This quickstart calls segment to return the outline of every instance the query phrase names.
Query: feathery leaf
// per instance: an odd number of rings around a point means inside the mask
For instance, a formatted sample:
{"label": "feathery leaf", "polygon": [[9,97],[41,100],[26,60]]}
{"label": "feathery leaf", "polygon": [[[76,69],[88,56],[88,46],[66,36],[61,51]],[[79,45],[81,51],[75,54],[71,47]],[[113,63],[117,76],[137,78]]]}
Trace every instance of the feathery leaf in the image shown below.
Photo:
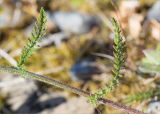
{"label": "feathery leaf", "polygon": [[124,98],[124,103],[131,103],[135,101],[138,101],[136,102],[141,101],[139,102],[146,100],[147,100],[154,97],[155,96],[156,96],[160,97],[160,88],[153,88],[149,89],[150,90],[140,92],[130,95],[125,99]]}
{"label": "feathery leaf", "polygon": [[103,97],[107,95],[106,94],[110,93],[118,84],[121,77],[120,71],[122,66],[123,66],[126,58],[126,50],[125,41],[124,43],[123,39],[121,35],[121,32],[120,27],[117,21],[113,18],[112,21],[113,26],[114,30],[114,47],[113,45],[114,51],[114,63],[113,67],[114,67],[112,71],[113,73],[113,79],[110,81],[108,85],[101,89],[100,89],[95,93],[89,97],[89,101],[94,105],[96,106],[97,102],[98,99]]}
{"label": "feathery leaf", "polygon": [[154,95],[154,91],[152,90],[147,90],[149,91],[145,91],[133,94],[128,96],[124,101],[126,103],[130,103],[134,101],[143,101],[150,98]]}
{"label": "feathery leaf", "polygon": [[37,22],[36,22],[31,34],[31,37],[29,38],[27,43],[25,47],[23,48],[22,53],[18,62],[18,67],[21,68],[22,68],[22,67],[27,60],[31,55],[35,49],[36,45],[42,38],[45,34],[46,30],[46,24],[47,20],[46,18],[46,14],[43,8],[40,9],[40,14],[38,18],[37,17]]}

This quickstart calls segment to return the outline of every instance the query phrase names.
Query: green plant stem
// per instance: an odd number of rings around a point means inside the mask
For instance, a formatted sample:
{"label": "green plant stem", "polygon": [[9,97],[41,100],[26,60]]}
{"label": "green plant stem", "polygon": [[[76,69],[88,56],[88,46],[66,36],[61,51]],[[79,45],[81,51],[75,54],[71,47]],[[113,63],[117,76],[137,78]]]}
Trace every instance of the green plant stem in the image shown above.
{"label": "green plant stem", "polygon": [[[88,92],[84,91],[80,89],[75,88],[71,86],[65,84],[59,81],[57,81],[48,77],[41,75],[30,72],[23,69],[22,69],[15,67],[10,67],[0,66],[0,72],[6,72],[22,76],[22,77],[27,78],[38,80],[38,81],[43,82],[47,84],[49,84],[63,89],[66,90],[72,91],[72,92],[82,96],[87,97],[92,96],[90,95],[93,95]],[[115,108],[125,112],[127,112],[131,114],[147,114],[145,113],[144,113],[135,109],[129,107],[121,104],[119,103],[117,103],[107,99],[99,98],[98,101],[99,104],[103,104],[108,105]]]}
{"label": "green plant stem", "polygon": [[41,82],[43,82],[57,87],[60,88],[71,91],[74,93],[79,94],[77,95],[89,96],[89,93],[83,91],[73,87],[67,85],[59,81],[57,81],[51,78],[41,75],[26,71],[26,70],[15,67],[2,67],[1,65],[0,69],[0,73],[1,71],[10,73],[15,74],[17,74],[23,77],[24,78],[28,78],[40,81]]}

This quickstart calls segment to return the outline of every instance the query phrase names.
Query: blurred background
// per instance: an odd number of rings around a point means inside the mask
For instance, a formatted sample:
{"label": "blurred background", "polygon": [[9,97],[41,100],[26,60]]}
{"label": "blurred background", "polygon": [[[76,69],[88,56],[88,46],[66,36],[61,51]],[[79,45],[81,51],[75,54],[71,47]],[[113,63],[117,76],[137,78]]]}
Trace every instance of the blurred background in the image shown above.
{"label": "blurred background", "polygon": [[[127,48],[127,58],[125,67],[122,71],[123,77],[120,81],[119,87],[116,88],[113,92],[105,97],[125,104],[152,114],[160,114],[160,93],[159,91],[160,77],[160,1],[158,0],[0,0],[0,65],[12,66],[16,65],[16,60],[18,60],[22,49],[25,45],[31,33],[38,14],[41,7],[44,7],[47,14],[47,33],[40,43],[37,49],[29,59],[25,66],[28,71],[44,75],[63,82],[72,86],[88,91],[94,92],[98,89],[106,85],[112,78],[113,52],[113,38],[114,36],[112,27],[111,18],[114,17],[118,20],[122,28],[122,33],[125,37]],[[68,91],[49,86],[43,83],[27,79],[23,79],[16,75],[1,73],[0,76],[0,113],[3,114],[71,114],[97,114],[97,110],[88,103],[87,104],[87,99],[76,95]],[[125,114],[108,106],[99,106],[98,110],[103,114]],[[129,95],[145,91],[157,91],[152,95],[148,96],[147,92],[143,98],[137,97],[128,99],[128,95]]]}

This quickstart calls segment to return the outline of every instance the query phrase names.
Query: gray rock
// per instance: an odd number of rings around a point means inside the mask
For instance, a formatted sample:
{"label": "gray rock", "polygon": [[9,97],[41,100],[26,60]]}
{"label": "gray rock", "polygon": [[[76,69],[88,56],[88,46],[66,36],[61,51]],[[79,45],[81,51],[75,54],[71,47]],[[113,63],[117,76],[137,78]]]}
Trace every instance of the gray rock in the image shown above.
{"label": "gray rock", "polygon": [[[24,103],[25,104],[21,105],[17,111],[16,109],[16,113],[20,114],[29,113],[27,114],[34,113],[40,113],[47,110],[53,109],[62,103],[64,103],[66,101],[64,97],[64,94],[63,93],[59,94],[53,92],[51,93],[47,93],[45,94],[41,92],[39,95],[38,92],[33,92]],[[52,113],[51,111],[50,113]]]}
{"label": "gray rock", "polygon": [[[78,98],[73,98],[71,99],[67,102],[60,105],[56,108],[52,111],[54,112],[50,111],[53,113],[51,114],[94,114],[94,107],[92,106],[88,103],[87,104],[87,99],[82,98],[84,97],[80,97]],[[52,113],[50,113],[46,111],[45,111],[42,113],[40,114],[50,114]]]}
{"label": "gray rock", "polygon": [[11,106],[11,110],[16,111],[27,99],[34,91],[37,91],[37,87],[34,82],[35,81],[29,80],[28,80],[21,78],[17,76],[18,77],[11,75],[2,75],[3,78],[1,79],[0,84],[0,92],[1,94],[5,94],[9,96],[8,97],[6,101],[8,105],[9,104]]}
{"label": "gray rock", "polygon": [[60,12],[56,12],[50,15],[50,19],[63,31],[71,33],[80,34],[86,33],[90,31],[94,26],[99,26],[100,24],[100,19],[98,17],[90,15],[80,13],[76,12],[64,12],[58,11]]}
{"label": "gray rock", "polygon": [[6,7],[2,7],[3,9],[1,10],[3,10],[0,14],[0,28],[7,27],[8,27],[8,25],[10,24],[11,18],[11,14],[10,16],[11,12],[8,8],[7,10]]}
{"label": "gray rock", "polygon": [[24,16],[21,11],[20,8],[12,9],[7,7],[10,7],[6,5],[3,5],[2,8],[2,12],[0,14],[0,28],[10,27],[14,27],[19,25],[20,23],[18,22],[22,21],[22,17]]}
{"label": "gray rock", "polygon": [[92,79],[92,78],[94,75],[102,73],[102,72],[96,63],[97,62],[93,59],[89,58],[85,58],[85,59],[80,60],[73,65],[70,71],[71,78],[74,80],[79,81],[86,81]]}
{"label": "gray rock", "polygon": [[160,102],[158,101],[154,102],[153,102],[149,104],[147,111],[149,114],[160,114]]}
{"label": "gray rock", "polygon": [[160,0],[157,0],[157,1],[152,7],[149,11],[147,17],[149,20],[155,19],[160,22]]}
{"label": "gray rock", "polygon": [[15,76],[8,74],[1,74],[0,77],[0,94],[5,95],[6,95],[7,99],[6,100],[6,104],[10,106],[9,114],[14,112],[17,114],[22,114],[26,113],[28,114],[33,113],[37,113],[35,114],[42,112],[46,110],[52,109],[65,102],[67,100],[65,99],[67,95],[65,93],[61,92],[62,93],[57,92],[53,92],[49,93],[50,92],[45,93],[39,89],[33,80],[29,80],[21,78],[17,76]]}

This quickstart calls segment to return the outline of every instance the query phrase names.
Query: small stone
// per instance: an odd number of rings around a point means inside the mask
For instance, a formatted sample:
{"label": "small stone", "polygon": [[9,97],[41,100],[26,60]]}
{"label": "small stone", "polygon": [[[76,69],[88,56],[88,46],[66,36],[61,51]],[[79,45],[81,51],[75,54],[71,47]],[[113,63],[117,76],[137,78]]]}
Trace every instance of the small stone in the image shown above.
{"label": "small stone", "polygon": [[160,41],[160,23],[157,21],[151,21],[150,25],[151,27],[151,33],[152,37],[159,41]]}
{"label": "small stone", "polygon": [[130,33],[133,38],[138,38],[142,30],[141,22],[143,21],[143,16],[138,14],[134,14],[130,16],[132,17],[129,18],[128,26],[129,24],[129,29]]}
{"label": "small stone", "polygon": [[154,102],[151,102],[148,107],[147,112],[150,114],[159,114],[160,110],[160,102],[158,101]]}
{"label": "small stone", "polygon": [[10,105],[12,110],[15,111],[21,106],[34,91],[37,91],[37,87],[35,83],[34,82],[34,81],[21,78],[17,76],[9,75],[3,74],[5,75],[1,75],[0,77],[3,77],[0,82],[0,93],[3,94],[4,94],[8,95],[6,102]]}
{"label": "small stone", "polygon": [[140,3],[139,0],[122,0],[120,4],[120,9],[121,15],[124,19],[125,18],[131,15],[135,12],[136,9],[140,7]]}
{"label": "small stone", "polygon": [[[24,103],[16,112],[19,114],[28,113],[28,114],[31,113],[41,113],[47,111],[51,110],[49,109],[53,109],[55,108],[66,101],[65,97],[63,93],[56,93],[54,92],[50,93],[46,93],[35,91],[37,92],[32,93]],[[50,113],[52,113],[51,111]]]}
{"label": "small stone", "polygon": [[90,80],[93,76],[93,75],[102,73],[101,72],[101,71],[96,64],[95,60],[89,59],[91,58],[88,58],[78,61],[75,65],[74,64],[70,71],[71,77],[72,79],[78,81],[82,80],[85,81]]}
{"label": "small stone", "polygon": [[8,27],[10,24],[11,20],[11,16],[12,12],[8,9],[7,10],[7,6],[3,6],[2,9],[2,11],[0,13],[0,28]]}
{"label": "small stone", "polygon": [[160,1],[158,0],[157,1],[153,6],[152,6],[147,15],[147,19],[149,20],[153,20],[154,19],[160,22]]}
{"label": "small stone", "polygon": [[[94,107],[92,106],[88,103],[87,104],[87,100],[82,97],[78,97],[80,98],[73,98],[71,99],[67,102],[58,106],[58,107],[54,109],[56,110],[53,110],[52,114],[94,114]],[[50,114],[48,113],[41,113],[44,114]]]}
{"label": "small stone", "polygon": [[50,20],[52,20],[57,26],[58,27],[63,31],[76,34],[81,34],[89,32],[93,27],[96,27],[100,25],[100,19],[98,17],[90,15],[80,13],[76,12],[64,12],[58,11],[60,12],[56,12],[50,15]]}

